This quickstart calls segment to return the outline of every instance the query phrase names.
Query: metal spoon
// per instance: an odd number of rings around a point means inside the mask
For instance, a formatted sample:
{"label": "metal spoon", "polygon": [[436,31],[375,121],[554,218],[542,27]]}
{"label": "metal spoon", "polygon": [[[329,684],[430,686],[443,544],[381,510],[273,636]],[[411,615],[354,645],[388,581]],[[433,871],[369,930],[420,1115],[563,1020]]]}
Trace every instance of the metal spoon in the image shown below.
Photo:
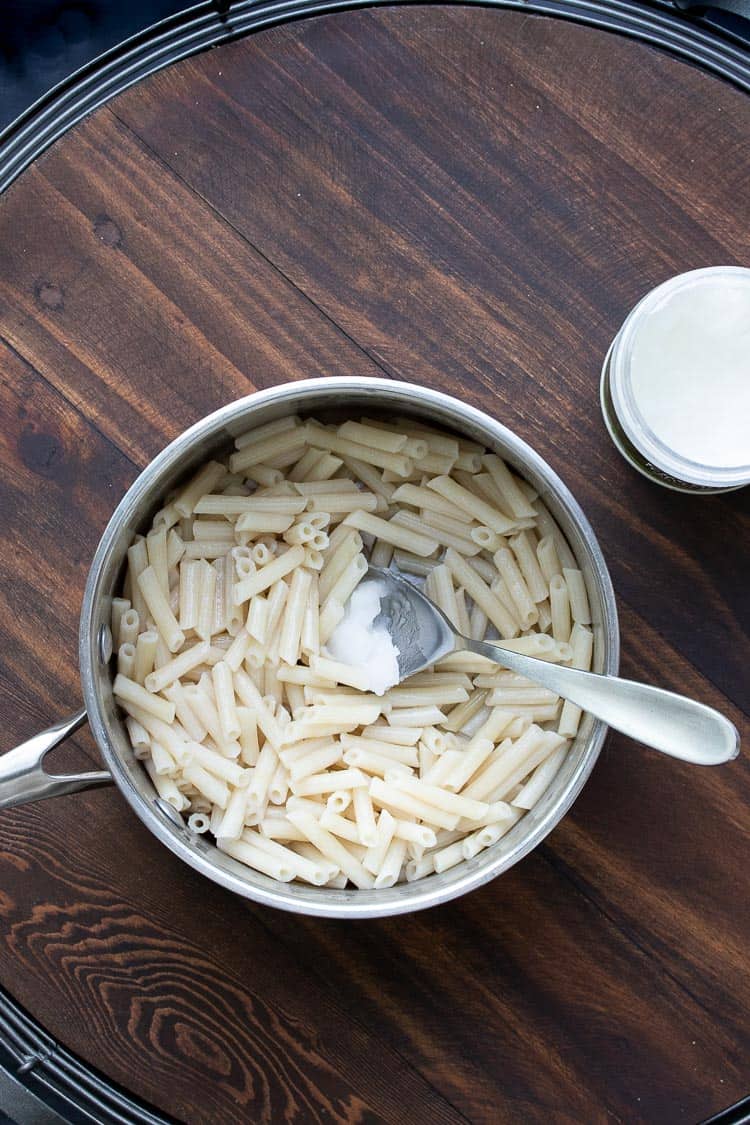
{"label": "metal spoon", "polygon": [[409,581],[391,571],[369,566],[367,575],[387,585],[387,592],[381,598],[380,620],[385,621],[394,644],[398,648],[400,680],[419,672],[452,651],[469,650],[525,676],[588,711],[622,733],[668,755],[700,765],[715,765],[734,759],[739,754],[739,733],[731,722],[713,708],[659,688],[611,676],[582,671],[507,650],[499,643],[473,640],[458,633],[443,612]]}

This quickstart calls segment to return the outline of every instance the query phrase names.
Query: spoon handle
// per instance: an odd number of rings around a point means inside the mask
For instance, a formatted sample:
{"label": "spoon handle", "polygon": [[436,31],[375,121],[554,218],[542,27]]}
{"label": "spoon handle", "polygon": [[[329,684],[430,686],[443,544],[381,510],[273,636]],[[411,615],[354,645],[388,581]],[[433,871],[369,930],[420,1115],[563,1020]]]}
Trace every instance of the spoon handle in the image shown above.
{"label": "spoon handle", "polygon": [[734,759],[739,754],[739,734],[734,725],[718,711],[701,703],[662,689],[645,684],[557,665],[504,649],[501,645],[461,637],[463,646],[533,680],[601,719],[620,732],[666,754],[695,764],[714,765]]}

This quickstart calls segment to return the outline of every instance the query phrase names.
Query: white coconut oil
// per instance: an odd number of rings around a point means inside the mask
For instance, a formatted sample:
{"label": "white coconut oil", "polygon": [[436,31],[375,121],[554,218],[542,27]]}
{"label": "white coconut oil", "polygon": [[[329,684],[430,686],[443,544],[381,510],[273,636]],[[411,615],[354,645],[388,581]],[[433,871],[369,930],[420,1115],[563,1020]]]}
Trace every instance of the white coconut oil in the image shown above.
{"label": "white coconut oil", "polygon": [[381,608],[381,599],[387,592],[387,585],[377,578],[366,578],[354,591],[346,606],[345,615],[333,631],[325,646],[326,654],[336,660],[365,673],[367,690],[380,695],[399,682],[398,649],[394,645],[385,622],[378,620]]}
{"label": "white coconut oil", "polygon": [[713,492],[750,483],[750,269],[718,267],[682,273],[651,291],[633,310],[615,339],[603,369],[602,402],[605,419],[616,445],[637,469],[653,480],[679,490]]}

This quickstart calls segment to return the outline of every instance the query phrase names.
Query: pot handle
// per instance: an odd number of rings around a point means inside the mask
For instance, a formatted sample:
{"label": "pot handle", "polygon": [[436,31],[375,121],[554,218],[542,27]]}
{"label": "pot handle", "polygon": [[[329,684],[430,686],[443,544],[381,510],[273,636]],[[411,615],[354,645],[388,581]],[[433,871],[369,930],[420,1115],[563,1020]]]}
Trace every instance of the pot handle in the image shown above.
{"label": "pot handle", "polygon": [[43,767],[44,756],[52,749],[82,726],[87,717],[86,711],[82,710],[70,718],[62,720],[6,753],[0,756],[0,809],[19,806],[30,802],[72,793],[80,790],[114,783],[108,771],[94,771],[69,775],[55,775],[47,773]]}

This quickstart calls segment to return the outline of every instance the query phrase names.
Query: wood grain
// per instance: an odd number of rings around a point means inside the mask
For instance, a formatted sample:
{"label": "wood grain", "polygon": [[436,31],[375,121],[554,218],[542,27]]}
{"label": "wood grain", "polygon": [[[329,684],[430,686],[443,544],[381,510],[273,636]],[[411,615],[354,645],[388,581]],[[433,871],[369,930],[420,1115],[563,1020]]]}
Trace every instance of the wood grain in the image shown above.
{"label": "wood grain", "polygon": [[[355,373],[407,378],[454,393],[500,418],[536,447],[568,483],[593,521],[619,593],[625,674],[691,694],[725,710],[746,735],[748,491],[700,500],[660,491],[629,469],[612,448],[598,413],[601,357],[631,305],[652,285],[683,268],[748,261],[750,102],[722,82],[633,41],[548,19],[475,8],[429,6],[351,12],[282,26],[169,68],[116,99],[61,140],[0,199],[0,636],[0,689],[7,747],[77,706],[77,619],[89,561],[112,508],[140,469],[179,431],[228,400],[287,379]],[[272,912],[234,898],[178,862],[143,828],[114,789],[73,796],[0,814],[0,981],[67,1046],[148,1101],[186,1122],[509,1123],[696,1122],[747,1094],[750,918],[747,903],[750,778],[746,761],[699,771],[610,736],[592,777],[569,816],[526,861],[469,897],[421,915],[349,925]],[[97,760],[91,736],[83,731],[54,757],[62,767]]]}

